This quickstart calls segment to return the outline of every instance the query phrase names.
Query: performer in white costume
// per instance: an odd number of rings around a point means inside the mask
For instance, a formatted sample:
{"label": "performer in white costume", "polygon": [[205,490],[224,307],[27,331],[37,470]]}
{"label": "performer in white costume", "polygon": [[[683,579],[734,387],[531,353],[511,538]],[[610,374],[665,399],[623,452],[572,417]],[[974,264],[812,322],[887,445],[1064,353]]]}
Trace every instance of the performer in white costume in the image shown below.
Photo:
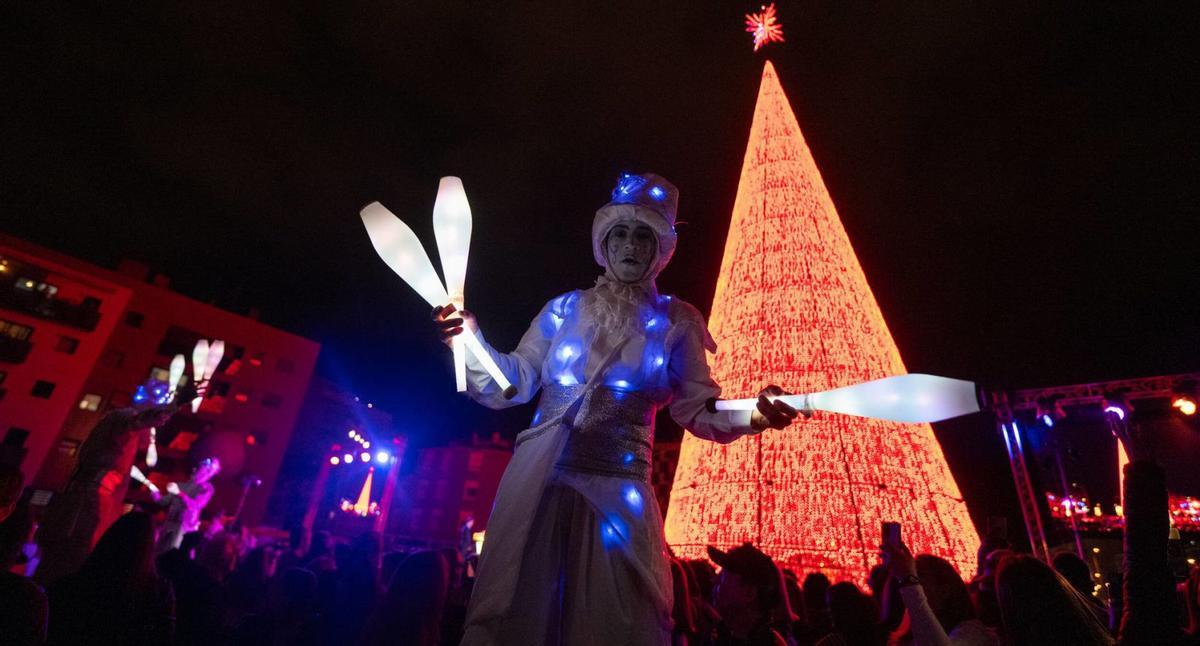
{"label": "performer in white costume", "polygon": [[[658,175],[622,175],[610,201],[596,213],[592,230],[594,259],[606,270],[591,289],[569,292],[550,301],[538,314],[514,351],[505,355],[485,346],[519,392],[506,400],[475,357],[468,358],[468,394],[479,403],[497,409],[530,401],[539,390],[543,391],[531,427],[518,435],[514,455],[503,477],[487,528],[487,539],[467,618],[464,645],[656,645],[670,643],[672,586],[661,515],[649,483],[654,420],[657,410],[668,406],[673,419],[699,437],[723,443],[769,428],[785,428],[797,416],[795,409],[766,397],[783,393],[773,386],[763,390],[757,411],[716,411],[712,404],[721,392],[710,374],[704,350],[716,350],[702,315],[690,304],[657,292],[655,280],[675,251],[678,190]],[[467,325],[475,327],[472,317],[447,306],[433,311],[445,342]]]}

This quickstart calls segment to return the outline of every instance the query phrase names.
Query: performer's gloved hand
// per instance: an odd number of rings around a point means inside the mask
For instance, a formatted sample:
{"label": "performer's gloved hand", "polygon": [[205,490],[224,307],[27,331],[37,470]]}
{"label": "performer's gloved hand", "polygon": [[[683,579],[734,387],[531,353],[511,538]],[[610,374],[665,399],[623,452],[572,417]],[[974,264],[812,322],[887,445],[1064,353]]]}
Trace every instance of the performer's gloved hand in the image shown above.
{"label": "performer's gloved hand", "polygon": [[781,400],[775,398],[788,394],[779,387],[774,385],[769,385],[760,392],[756,410],[751,413],[751,427],[760,431],[769,428],[782,429],[790,425],[800,413],[795,409]]}
{"label": "performer's gloved hand", "polygon": [[453,338],[462,333],[464,326],[469,326],[473,330],[477,329],[475,318],[468,310],[458,311],[452,303],[441,307],[435,307],[432,312],[432,317],[438,330],[439,340],[449,346]]}
{"label": "performer's gloved hand", "polygon": [[207,389],[208,381],[202,381],[200,382],[190,382],[178,388],[175,395],[174,402],[185,404],[189,403],[197,397],[203,397]]}

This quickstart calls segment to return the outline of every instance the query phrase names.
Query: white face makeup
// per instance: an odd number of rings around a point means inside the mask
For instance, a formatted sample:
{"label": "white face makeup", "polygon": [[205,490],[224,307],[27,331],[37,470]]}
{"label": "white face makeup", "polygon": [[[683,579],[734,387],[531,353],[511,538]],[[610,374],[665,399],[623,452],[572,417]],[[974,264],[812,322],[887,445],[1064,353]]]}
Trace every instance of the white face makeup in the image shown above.
{"label": "white face makeup", "polygon": [[605,239],[605,250],[610,269],[619,280],[626,283],[634,283],[645,277],[654,258],[657,245],[657,237],[648,225],[637,223],[620,223],[611,228]]}

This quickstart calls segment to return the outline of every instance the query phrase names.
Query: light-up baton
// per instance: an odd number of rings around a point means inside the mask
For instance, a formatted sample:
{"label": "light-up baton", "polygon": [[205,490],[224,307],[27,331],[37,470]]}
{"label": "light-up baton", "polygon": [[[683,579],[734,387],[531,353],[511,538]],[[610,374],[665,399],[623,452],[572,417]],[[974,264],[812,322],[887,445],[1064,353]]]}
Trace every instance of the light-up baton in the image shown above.
{"label": "light-up baton", "polygon": [[[362,209],[360,215],[374,247],[381,259],[432,307],[440,307],[451,301],[439,279],[428,256],[416,235],[407,225],[379,203],[373,202]],[[518,392],[469,328],[464,327],[461,336],[467,349],[477,357],[491,377],[502,388],[505,399],[510,399]]]}
{"label": "light-up baton", "polygon": [[[821,392],[778,396],[772,400],[781,400],[797,410],[824,411],[908,423],[929,423],[982,411],[977,385],[973,382],[925,374],[905,374]],[[715,404],[716,410],[755,410],[758,399],[718,400]]]}
{"label": "light-up baton", "polygon": [[133,479],[146,486],[151,492],[158,493],[160,491],[144,474],[137,466],[132,466],[130,474]]}
{"label": "light-up baton", "polygon": [[[449,176],[441,178],[433,209],[433,227],[449,300],[460,311],[465,309],[464,300],[465,280],[472,228],[472,216],[461,178]],[[466,392],[465,346],[458,337],[452,339],[452,346],[457,392]]]}

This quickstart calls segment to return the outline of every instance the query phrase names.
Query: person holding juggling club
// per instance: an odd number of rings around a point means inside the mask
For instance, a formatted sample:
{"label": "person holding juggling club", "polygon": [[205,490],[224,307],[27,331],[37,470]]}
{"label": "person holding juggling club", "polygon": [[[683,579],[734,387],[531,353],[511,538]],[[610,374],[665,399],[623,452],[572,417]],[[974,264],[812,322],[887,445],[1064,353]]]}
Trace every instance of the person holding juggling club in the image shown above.
{"label": "person holding juggling club", "polygon": [[158,540],[157,551],[164,552],[179,546],[185,534],[199,529],[201,513],[211,499],[214,493],[214,487],[210,481],[221,471],[221,461],[215,457],[206,457],[200,461],[189,480],[182,484],[172,482],[168,484],[166,497],[156,489],[151,489],[151,496],[154,501],[164,504],[167,508],[167,519],[161,528]]}
{"label": "person holding juggling club", "polygon": [[[206,390],[207,382],[192,383],[180,387],[173,393],[164,393],[162,397],[150,397],[133,406],[112,410],[99,421],[79,448],[76,466],[64,491],[52,497],[36,539],[42,551],[42,560],[35,576],[39,582],[46,584],[77,570],[89,554],[95,541],[119,516],[139,445],[148,441],[149,429],[163,426],[178,412]],[[155,392],[161,383],[147,386],[146,391]]]}
{"label": "person holding juggling club", "polygon": [[473,316],[450,305],[434,308],[433,318],[444,343],[470,328],[517,393],[509,398],[472,353],[466,355],[467,394],[479,403],[497,409],[528,402],[541,390],[533,426],[518,435],[514,454],[499,487],[467,619],[463,644],[670,644],[672,584],[660,512],[649,484],[654,417],[665,406],[676,421],[700,438],[725,443],[772,428],[783,429],[794,421],[799,411],[775,397],[786,394],[774,385],[762,389],[754,410],[716,410],[720,387],[712,379],[704,350],[716,349],[700,311],[683,301],[658,292],[655,280],[675,251],[678,190],[661,176],[624,174],[620,178],[610,201],[596,213],[592,228],[593,256],[604,271],[592,288],[565,293],[543,306],[513,353],[498,353],[480,336]]}

